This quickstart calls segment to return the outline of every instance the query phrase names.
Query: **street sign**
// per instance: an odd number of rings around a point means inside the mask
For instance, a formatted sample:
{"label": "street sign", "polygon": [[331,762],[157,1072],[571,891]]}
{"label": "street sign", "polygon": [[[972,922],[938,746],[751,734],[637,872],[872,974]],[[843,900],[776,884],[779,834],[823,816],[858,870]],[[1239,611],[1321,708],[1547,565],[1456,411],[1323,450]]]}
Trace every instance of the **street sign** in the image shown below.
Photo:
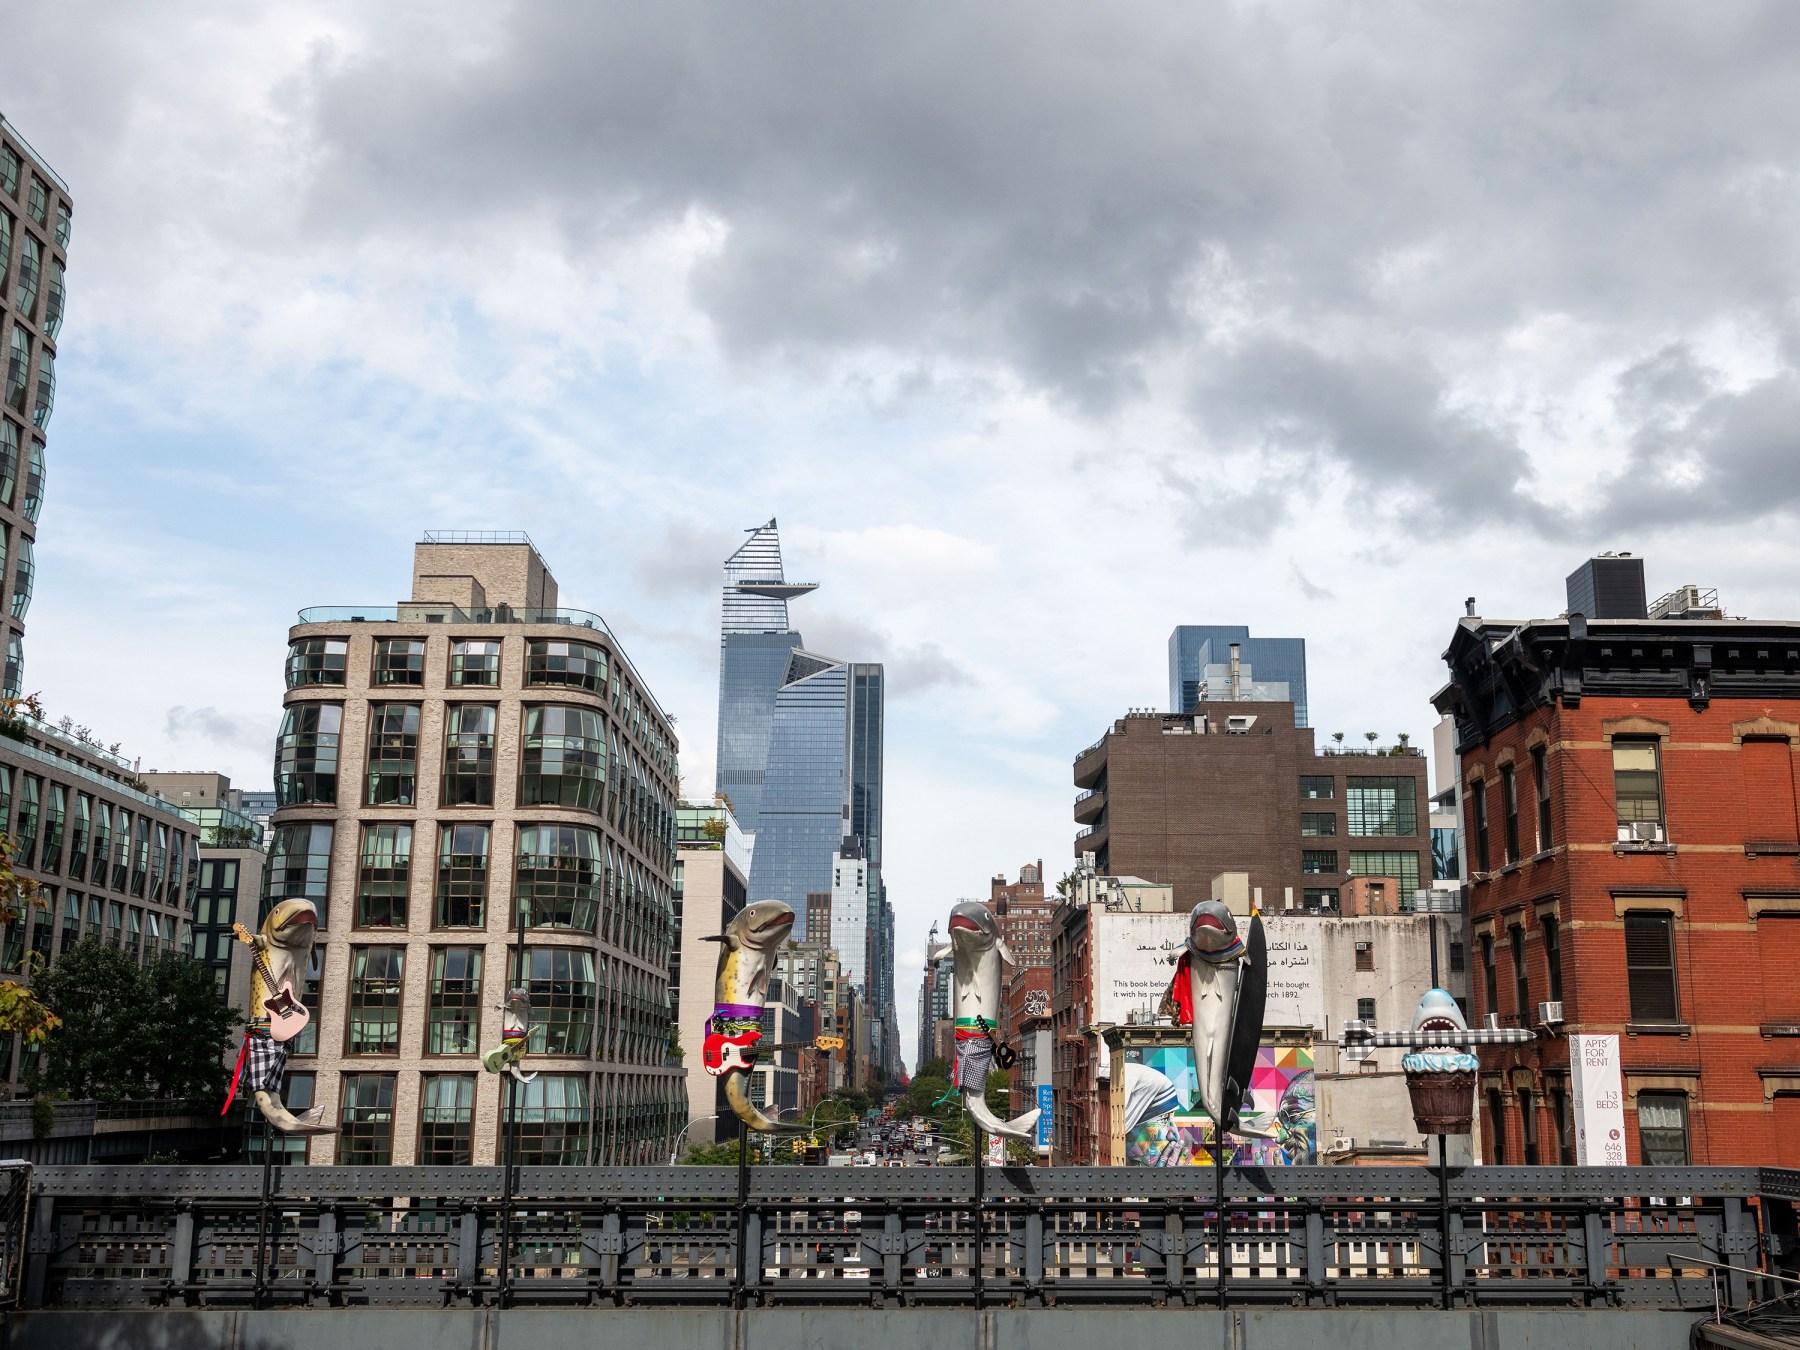
{"label": "street sign", "polygon": [[1618,1035],[1573,1035],[1569,1036],[1571,1081],[1576,1141],[1576,1164],[1583,1166],[1623,1166],[1627,1164],[1619,1042]]}

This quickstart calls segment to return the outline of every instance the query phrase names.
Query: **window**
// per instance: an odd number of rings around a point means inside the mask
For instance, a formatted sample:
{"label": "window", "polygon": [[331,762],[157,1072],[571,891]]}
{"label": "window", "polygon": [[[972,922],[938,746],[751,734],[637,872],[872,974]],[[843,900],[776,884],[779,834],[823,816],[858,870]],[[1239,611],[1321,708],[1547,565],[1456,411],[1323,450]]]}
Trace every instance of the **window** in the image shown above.
{"label": "window", "polygon": [[1679,1020],[1679,1005],[1674,958],[1672,914],[1662,911],[1630,911],[1623,916],[1631,1021],[1636,1022],[1675,1022]]}
{"label": "window", "polygon": [[1519,861],[1520,851],[1519,807],[1515,772],[1511,764],[1500,766],[1499,773],[1503,812],[1503,833],[1505,861],[1509,864]]}
{"label": "window", "polygon": [[1522,926],[1515,924],[1509,927],[1509,937],[1515,984],[1515,995],[1520,1027],[1532,1025],[1532,1011],[1529,990],[1528,968],[1525,951],[1525,938]]}
{"label": "window", "polygon": [[367,801],[370,805],[410,805],[415,801],[420,712],[419,704],[373,703],[369,710]]}
{"label": "window", "polygon": [[1449,944],[1448,962],[1450,973],[1464,973],[1466,969],[1466,947],[1464,943],[1453,939]]}
{"label": "window", "polygon": [[25,399],[28,386],[31,366],[31,354],[30,341],[24,328],[15,324],[12,328],[5,389],[5,402],[21,414],[25,412]]}
{"label": "window", "polygon": [[10,147],[0,147],[0,187],[7,195],[16,197],[20,177],[21,161],[19,155]]}
{"label": "window", "polygon": [[1556,1138],[1557,1164],[1564,1166],[1574,1166],[1576,1161],[1570,1094],[1566,1085],[1560,1080],[1553,1080],[1548,1092]]}
{"label": "window", "polygon": [[1334,779],[1329,776],[1303,776],[1299,779],[1301,800],[1333,800],[1335,796]]}
{"label": "window", "polygon": [[532,1023],[528,1046],[530,1053],[589,1055],[595,1023],[596,972],[591,950],[561,947],[538,947],[514,956],[514,986],[526,988],[530,998]]}
{"label": "window", "polygon": [[61,871],[61,857],[65,834],[67,806],[67,790],[61,783],[49,782],[44,822],[44,833],[40,863],[41,870],[53,874]]}
{"label": "window", "polygon": [[1547,748],[1541,744],[1532,749],[1531,754],[1534,790],[1537,808],[1537,832],[1536,851],[1540,853],[1548,851],[1554,846],[1550,805],[1550,787],[1547,769]]}
{"label": "window", "polygon": [[1663,839],[1663,809],[1660,776],[1659,743],[1656,739],[1634,740],[1619,739],[1613,743],[1613,761],[1618,837],[1623,840],[1659,841]]}
{"label": "window", "polygon": [[343,1075],[337,1164],[341,1165],[386,1166],[392,1163],[392,1128],[396,1075],[389,1073],[357,1073]]}
{"label": "window", "polygon": [[407,896],[410,872],[410,852],[413,830],[410,824],[371,824],[363,827],[355,926],[405,928],[407,924]]}
{"label": "window", "polygon": [[1547,966],[1549,999],[1560,1003],[1563,999],[1562,974],[1560,951],[1560,925],[1554,917],[1543,917],[1540,922]]}
{"label": "window", "polygon": [[106,886],[109,882],[109,870],[113,846],[112,833],[112,809],[110,804],[103,799],[98,801],[96,807],[92,856],[89,878],[92,884]]}
{"label": "window", "polygon": [[88,854],[92,832],[93,798],[87,794],[78,792],[75,798],[74,810],[70,833],[69,856],[69,875],[74,881],[85,878],[88,864]]}
{"label": "window", "polygon": [[327,901],[333,826],[328,823],[301,823],[274,827],[272,833],[268,866],[264,876],[263,916],[283,899],[299,897],[311,900],[320,913],[322,926],[328,924]]}
{"label": "window", "polygon": [[1491,858],[1488,834],[1488,819],[1485,780],[1477,779],[1469,784],[1469,797],[1471,817],[1471,833],[1473,841],[1476,871],[1484,873],[1491,870]]}
{"label": "window", "polygon": [[45,335],[53,342],[58,337],[65,312],[66,290],[66,275],[63,263],[52,259],[47,268],[44,315],[41,326]]}
{"label": "window", "polygon": [[602,858],[599,833],[591,828],[551,825],[533,825],[519,828],[519,851],[515,872],[515,909],[513,926],[567,928],[594,933],[602,892]]}
{"label": "window", "polygon": [[433,948],[426,1053],[431,1054],[471,1054],[476,1052],[479,1029],[483,952],[479,947]]}
{"label": "window", "polygon": [[1359,1020],[1366,1022],[1374,1022],[1377,1014],[1375,998],[1358,998],[1357,1003],[1357,1010],[1356,1015]]}
{"label": "window", "polygon": [[289,689],[315,685],[340,686],[345,684],[347,657],[347,640],[332,638],[309,638],[291,642],[286,665],[286,682]]}
{"label": "window", "polygon": [[62,933],[59,951],[66,953],[80,940],[80,931],[82,900],[80,894],[72,891],[65,894],[62,921]]}
{"label": "window", "polygon": [[1338,869],[1338,854],[1334,851],[1319,851],[1307,850],[1302,852],[1302,873],[1309,875],[1334,875]]}
{"label": "window", "polygon": [[404,948],[398,946],[352,947],[351,973],[346,1034],[346,1053],[351,1055],[399,1053]]}
{"label": "window", "polygon": [[1419,888],[1421,872],[1418,852],[1388,850],[1384,851],[1352,851],[1349,856],[1349,875],[1357,876],[1392,877],[1398,882],[1400,909],[1410,911],[1415,893]]}
{"label": "window", "polygon": [[591,810],[599,809],[604,792],[606,773],[605,729],[600,714],[589,709],[552,705],[535,705],[524,708],[524,739],[519,805],[558,805]]}
{"label": "window", "polygon": [[441,928],[460,927],[482,928],[485,924],[485,899],[488,873],[489,827],[483,824],[445,824],[440,827],[438,870],[434,916],[434,925]]}
{"label": "window", "polygon": [[451,646],[449,669],[449,683],[453,686],[480,686],[497,687],[500,682],[500,642],[466,640],[454,642]]}
{"label": "window", "polygon": [[1348,832],[1352,837],[1411,836],[1418,833],[1416,781],[1410,777],[1372,777],[1352,776],[1346,781],[1346,811]]}
{"label": "window", "polygon": [[58,201],[56,208],[56,217],[55,236],[57,244],[62,247],[67,247],[71,234],[71,218],[70,209],[67,203]]}
{"label": "window", "polygon": [[445,756],[443,773],[442,804],[446,806],[467,805],[492,805],[494,797],[494,770],[493,765],[496,710],[493,705],[473,704],[452,704],[446,710]]}
{"label": "window", "polygon": [[28,212],[32,219],[40,225],[48,225],[49,218],[48,191],[42,180],[33,175],[30,179],[30,186],[27,206]]}
{"label": "window", "polygon": [[11,505],[17,481],[20,457],[20,432],[14,423],[0,417],[0,504]]}
{"label": "window", "polygon": [[475,1084],[475,1076],[456,1074],[426,1074],[422,1080],[417,1162],[421,1165],[466,1166],[472,1164],[472,1130]]}
{"label": "window", "polygon": [[372,681],[375,686],[423,685],[424,641],[417,639],[379,639],[375,642]]}
{"label": "window", "polygon": [[1521,1113],[1523,1162],[1527,1166],[1536,1166],[1541,1164],[1538,1147],[1538,1130],[1536,1094],[1528,1089],[1521,1089],[1518,1094]]}
{"label": "window", "polygon": [[1484,933],[1479,938],[1481,953],[1484,997],[1485,1001],[1484,1012],[1492,1014],[1498,1012],[1497,985],[1497,976],[1494,949],[1494,940],[1492,934]]}
{"label": "window", "polygon": [[26,616],[32,597],[35,571],[34,560],[34,547],[32,539],[21,532],[16,535],[16,560],[11,610],[13,618],[22,620]]}
{"label": "window", "polygon": [[40,351],[33,414],[33,425],[40,429],[45,429],[53,411],[55,386],[54,355],[47,347]]}
{"label": "window", "polygon": [[319,1016],[321,1003],[320,993],[325,960],[325,945],[315,943],[299,997],[310,1015],[310,1021],[288,1044],[290,1054],[296,1056],[309,1056],[317,1054]]}
{"label": "window", "polygon": [[[33,320],[41,269],[41,247],[33,236],[27,232],[24,236],[20,254],[15,295],[15,308],[24,319]],[[4,261],[0,259],[0,268],[4,267]]]}
{"label": "window", "polygon": [[277,805],[336,804],[339,744],[343,710],[342,704],[309,702],[290,705],[286,710],[277,743],[274,777]]}
{"label": "window", "polygon": [[33,439],[28,456],[24,490],[20,510],[27,519],[35,523],[38,519],[41,509],[45,478],[43,455],[43,442]]}
{"label": "window", "polygon": [[1337,820],[1335,815],[1318,813],[1303,813],[1301,817],[1301,834],[1305,837],[1335,836],[1337,832]]}
{"label": "window", "polygon": [[532,640],[529,645],[526,674],[527,686],[568,686],[603,694],[607,681],[606,653],[598,647],[586,643],[546,640]]}
{"label": "window", "polygon": [[1338,903],[1338,891],[1334,888],[1323,888],[1309,887],[1303,889],[1302,899],[1303,907],[1306,911],[1336,910]]}
{"label": "window", "polygon": [[40,821],[41,793],[41,779],[34,775],[23,774],[15,831],[16,857],[19,865],[29,868],[35,867]]}
{"label": "window", "polygon": [[1497,1164],[1503,1164],[1507,1161],[1505,1109],[1503,1094],[1499,1089],[1491,1088],[1487,1091],[1488,1110],[1490,1125],[1489,1136],[1491,1141],[1493,1162]]}
{"label": "window", "polygon": [[1690,1164],[1688,1125],[1688,1103],[1686,1094],[1678,1091],[1640,1091],[1637,1098],[1640,1162],[1646,1166],[1686,1166]]}
{"label": "window", "polygon": [[[507,1094],[505,1120],[519,1122],[515,1135],[515,1161],[521,1165],[583,1165],[587,1160],[590,1113],[587,1076],[541,1074],[530,1083],[521,1084]],[[759,1076],[752,1078],[753,1083],[761,1081]]]}

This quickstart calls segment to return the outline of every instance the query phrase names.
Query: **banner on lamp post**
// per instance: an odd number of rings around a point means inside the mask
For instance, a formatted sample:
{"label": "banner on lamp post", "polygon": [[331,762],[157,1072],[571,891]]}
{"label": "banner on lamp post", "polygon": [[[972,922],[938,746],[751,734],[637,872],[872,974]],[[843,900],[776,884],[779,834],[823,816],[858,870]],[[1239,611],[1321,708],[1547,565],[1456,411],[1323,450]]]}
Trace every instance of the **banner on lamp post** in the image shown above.
{"label": "banner on lamp post", "polygon": [[1040,1084],[1037,1088],[1037,1103],[1040,1113],[1037,1123],[1036,1145],[1039,1152],[1047,1154],[1051,1151],[1053,1127],[1053,1087],[1048,1084]]}
{"label": "banner on lamp post", "polygon": [[1618,1035],[1573,1035],[1569,1037],[1571,1078],[1577,1166],[1624,1166],[1627,1162],[1619,1040]]}

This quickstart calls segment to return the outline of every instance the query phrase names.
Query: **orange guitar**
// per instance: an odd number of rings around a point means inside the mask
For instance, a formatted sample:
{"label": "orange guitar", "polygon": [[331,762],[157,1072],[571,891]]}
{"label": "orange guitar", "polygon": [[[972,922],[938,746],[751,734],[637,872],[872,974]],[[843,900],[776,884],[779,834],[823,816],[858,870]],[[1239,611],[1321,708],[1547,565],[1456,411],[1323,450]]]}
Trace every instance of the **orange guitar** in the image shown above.
{"label": "orange guitar", "polygon": [[252,992],[252,1008],[261,1010],[268,1019],[270,1038],[279,1043],[285,1043],[299,1034],[310,1023],[310,1014],[296,994],[291,979],[277,980],[270,969],[256,936],[235,922],[233,928],[238,940],[252,947],[256,969]]}

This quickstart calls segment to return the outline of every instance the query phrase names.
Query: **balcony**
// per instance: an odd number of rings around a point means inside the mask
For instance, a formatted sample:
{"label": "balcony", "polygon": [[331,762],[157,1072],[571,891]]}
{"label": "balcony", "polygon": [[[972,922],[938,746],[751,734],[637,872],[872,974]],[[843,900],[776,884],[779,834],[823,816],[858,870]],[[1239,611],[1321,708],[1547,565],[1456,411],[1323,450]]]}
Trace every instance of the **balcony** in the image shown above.
{"label": "balcony", "polygon": [[1074,801],[1074,819],[1076,823],[1095,822],[1104,810],[1106,803],[1105,789],[1096,787],[1080,793]]}
{"label": "balcony", "polygon": [[1080,830],[1075,837],[1073,853],[1077,857],[1085,853],[1099,853],[1108,841],[1109,833],[1109,824],[1103,819]]}
{"label": "balcony", "polygon": [[1106,759],[1104,750],[1105,736],[1098,741],[1083,750],[1075,758],[1073,772],[1074,787],[1087,789],[1095,787],[1105,767]]}

